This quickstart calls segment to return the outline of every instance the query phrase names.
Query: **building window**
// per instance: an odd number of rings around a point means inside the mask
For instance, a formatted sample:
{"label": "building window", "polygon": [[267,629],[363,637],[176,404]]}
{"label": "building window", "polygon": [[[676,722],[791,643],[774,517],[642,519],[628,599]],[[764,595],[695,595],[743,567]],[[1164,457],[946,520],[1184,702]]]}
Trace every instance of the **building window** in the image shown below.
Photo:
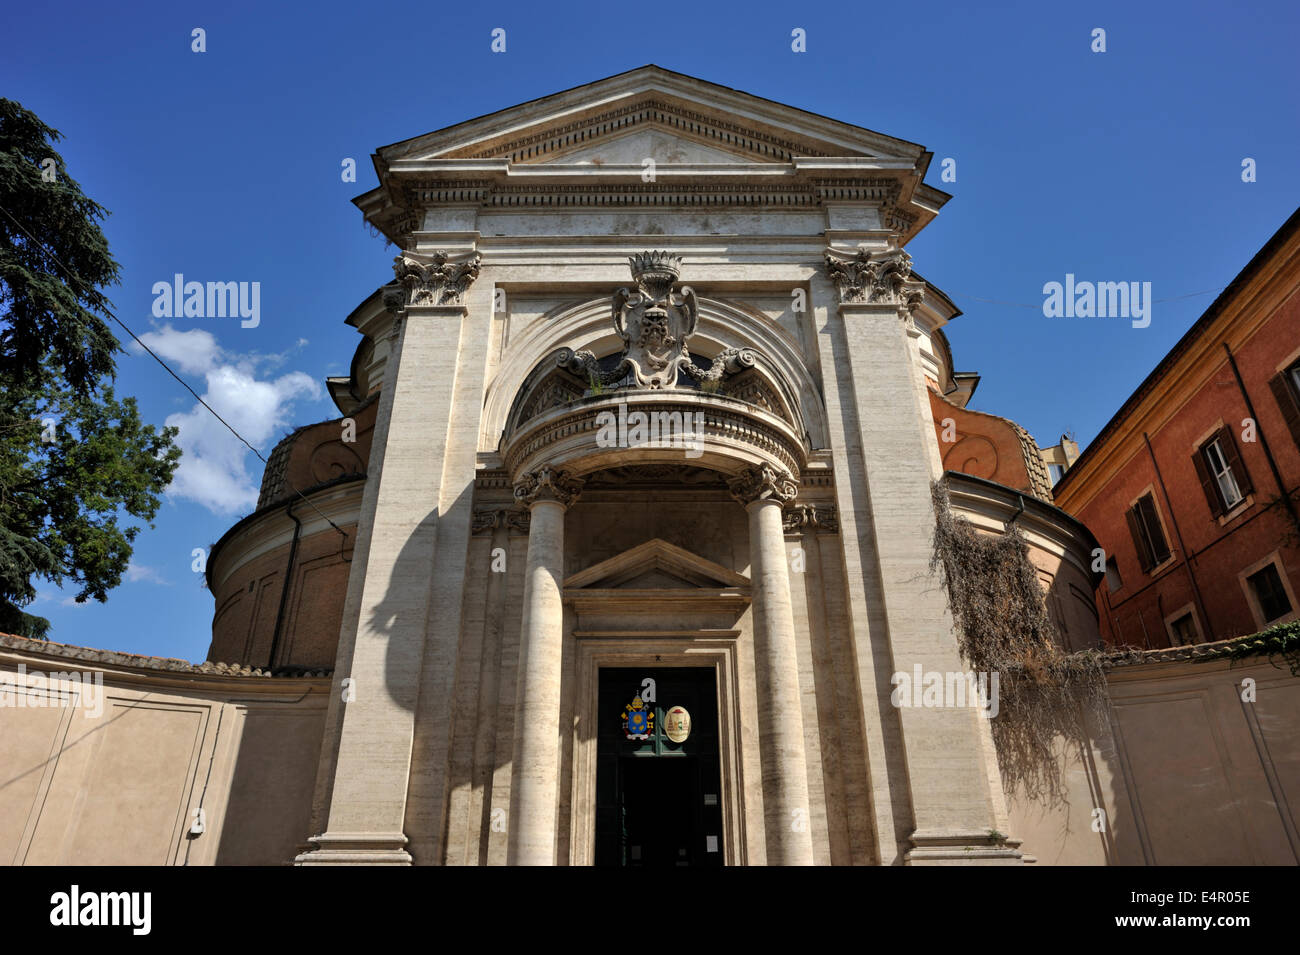
{"label": "building window", "polygon": [[1113,556],[1106,559],[1105,574],[1108,587],[1110,593],[1116,593],[1123,585],[1117,562]]}
{"label": "building window", "polygon": [[1171,638],[1173,645],[1180,646],[1192,645],[1197,642],[1197,638],[1195,624],[1191,613],[1187,613],[1170,623]]}
{"label": "building window", "polygon": [[1223,502],[1226,508],[1230,509],[1243,499],[1239,486],[1225,457],[1218,440],[1209,442],[1203,450],[1211,471],[1214,476]]}
{"label": "building window", "polygon": [[1066,469],[1064,466],[1057,464],[1049,464],[1048,469],[1051,481],[1054,485],[1060,481],[1064,474]]}
{"label": "building window", "polygon": [[1148,572],[1166,561],[1170,556],[1170,551],[1157,515],[1156,506],[1152,495],[1148,493],[1142,496],[1127,512],[1127,518],[1142,570]]}
{"label": "building window", "polygon": [[1300,447],[1300,360],[1273,377],[1268,383],[1295,443]]}
{"label": "building window", "polygon": [[1252,490],[1249,478],[1231,435],[1226,429],[1221,428],[1198,448],[1193,461],[1211,512],[1214,517],[1220,517],[1239,505]]}
{"label": "building window", "polygon": [[1195,451],[1196,475],[1201,479],[1201,488],[1205,493],[1205,502],[1210,505],[1210,513],[1217,517],[1224,515],[1243,501],[1251,490],[1251,477],[1246,473],[1242,458],[1236,450],[1236,444],[1226,427],[1222,427]]}
{"label": "building window", "polygon": [[1276,563],[1271,563],[1247,578],[1247,582],[1257,603],[1266,625],[1290,613],[1292,609],[1291,604],[1284,587]]}

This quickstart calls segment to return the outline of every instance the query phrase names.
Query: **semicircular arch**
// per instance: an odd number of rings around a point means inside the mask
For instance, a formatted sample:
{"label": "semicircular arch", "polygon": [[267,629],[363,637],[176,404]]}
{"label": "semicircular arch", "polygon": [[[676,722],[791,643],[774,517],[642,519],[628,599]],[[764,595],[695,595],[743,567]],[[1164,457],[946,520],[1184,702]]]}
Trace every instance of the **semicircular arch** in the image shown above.
{"label": "semicircular arch", "polygon": [[[729,300],[700,298],[698,327],[689,344],[692,354],[711,359],[726,348],[747,348],[755,352],[765,377],[778,389],[795,419],[792,423],[812,448],[828,447],[825,412],[815,378],[803,359],[799,345],[785,329],[762,314]],[[485,394],[483,447],[496,448],[508,425],[521,395],[549,371],[548,361],[559,349],[590,350],[599,357],[619,352],[624,344],[612,327],[609,299],[603,297],[560,305],[535,319],[511,341]]]}

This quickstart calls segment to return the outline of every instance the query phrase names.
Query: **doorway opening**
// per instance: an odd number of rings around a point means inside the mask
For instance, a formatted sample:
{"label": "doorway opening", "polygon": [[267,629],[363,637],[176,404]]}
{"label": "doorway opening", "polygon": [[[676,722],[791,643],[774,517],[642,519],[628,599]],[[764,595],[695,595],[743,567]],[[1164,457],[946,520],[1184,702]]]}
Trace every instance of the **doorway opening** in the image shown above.
{"label": "doorway opening", "polygon": [[716,678],[712,667],[601,668],[599,672],[595,856],[596,865],[639,867],[720,867],[723,863],[723,844]]}

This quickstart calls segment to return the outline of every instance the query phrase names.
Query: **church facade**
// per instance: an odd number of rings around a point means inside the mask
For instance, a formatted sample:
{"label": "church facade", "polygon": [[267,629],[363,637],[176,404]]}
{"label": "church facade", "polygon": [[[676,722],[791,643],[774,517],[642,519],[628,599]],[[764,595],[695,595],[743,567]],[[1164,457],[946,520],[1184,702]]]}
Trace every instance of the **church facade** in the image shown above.
{"label": "church facade", "polygon": [[[1295,863],[1299,782],[1288,746],[1300,717],[1295,680],[1259,661],[1235,671],[1226,649],[1164,651],[1111,669],[1109,716],[1061,751],[1062,794],[1047,802],[1005,781],[989,729],[998,705],[993,675],[967,672],[933,552],[935,481],[945,485],[953,510],[990,535],[1020,528],[1064,650],[1100,647],[1092,533],[1053,504],[1047,454],[1015,422],[966,407],[979,376],[956,370],[943,328],[960,310],[914,268],[906,246],[950,198],[924,182],[932,154],[914,144],[649,65],[380,149],[373,158],[380,186],[355,200],[369,223],[395,247],[394,274],[346,317],[360,336],[348,375],[327,380],[339,417],[296,429],[271,453],[257,509],[222,536],[206,564],[215,606],[208,662],[193,664],[0,636],[0,677],[26,688],[1,710],[0,757],[20,771],[0,793],[0,856],[17,864],[763,865]],[[1257,706],[1236,700],[1243,673],[1260,686]]]}
{"label": "church facade", "polygon": [[[357,204],[398,249],[394,278],[351,316],[364,340],[348,380],[332,383],[344,415],[374,414],[366,479],[359,495],[355,549],[348,569],[310,846],[299,863],[447,861],[540,864],[673,859],[697,864],[1016,861],[986,721],[974,707],[891,706],[894,672],[963,672],[940,582],[930,569],[931,483],[943,473],[927,384],[953,381],[938,331],[957,309],[914,271],[904,247],[949,198],[923,181],[931,155],[921,147],[649,66],[379,150],[379,187]],[[674,706],[689,713],[690,735],[675,743],[664,724]]]}

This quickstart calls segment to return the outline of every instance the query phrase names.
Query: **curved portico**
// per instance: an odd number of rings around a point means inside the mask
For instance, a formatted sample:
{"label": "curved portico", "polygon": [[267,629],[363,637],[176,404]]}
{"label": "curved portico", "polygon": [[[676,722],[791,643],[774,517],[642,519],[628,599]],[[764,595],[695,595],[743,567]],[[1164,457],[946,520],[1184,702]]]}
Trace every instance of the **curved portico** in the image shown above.
{"label": "curved portico", "polygon": [[[565,510],[579,498],[586,478],[598,472],[639,466],[678,465],[716,472],[748,514],[750,579],[753,598],[753,654],[760,705],[761,772],[768,861],[787,864],[812,864],[814,851],[807,821],[809,802],[796,640],[782,513],[798,494],[799,477],[807,462],[807,445],[775,402],[767,408],[717,391],[728,376],[751,373],[759,357],[736,348],[715,358],[711,365],[679,369],[691,360],[686,348],[692,304],[688,289],[683,303],[675,302],[676,259],[660,252],[632,260],[640,292],[615,295],[615,322],[629,347],[602,362],[590,353],[561,350],[553,360],[557,368],[586,372],[590,386],[580,395],[566,393],[544,374],[531,376],[518,398],[499,451],[517,502],[530,509],[530,526],[520,640],[520,677],[517,694],[516,779],[511,795],[509,862],[527,864],[555,864],[561,754],[560,704],[564,631],[562,611]],[[647,360],[656,363],[656,374],[642,373]]]}

